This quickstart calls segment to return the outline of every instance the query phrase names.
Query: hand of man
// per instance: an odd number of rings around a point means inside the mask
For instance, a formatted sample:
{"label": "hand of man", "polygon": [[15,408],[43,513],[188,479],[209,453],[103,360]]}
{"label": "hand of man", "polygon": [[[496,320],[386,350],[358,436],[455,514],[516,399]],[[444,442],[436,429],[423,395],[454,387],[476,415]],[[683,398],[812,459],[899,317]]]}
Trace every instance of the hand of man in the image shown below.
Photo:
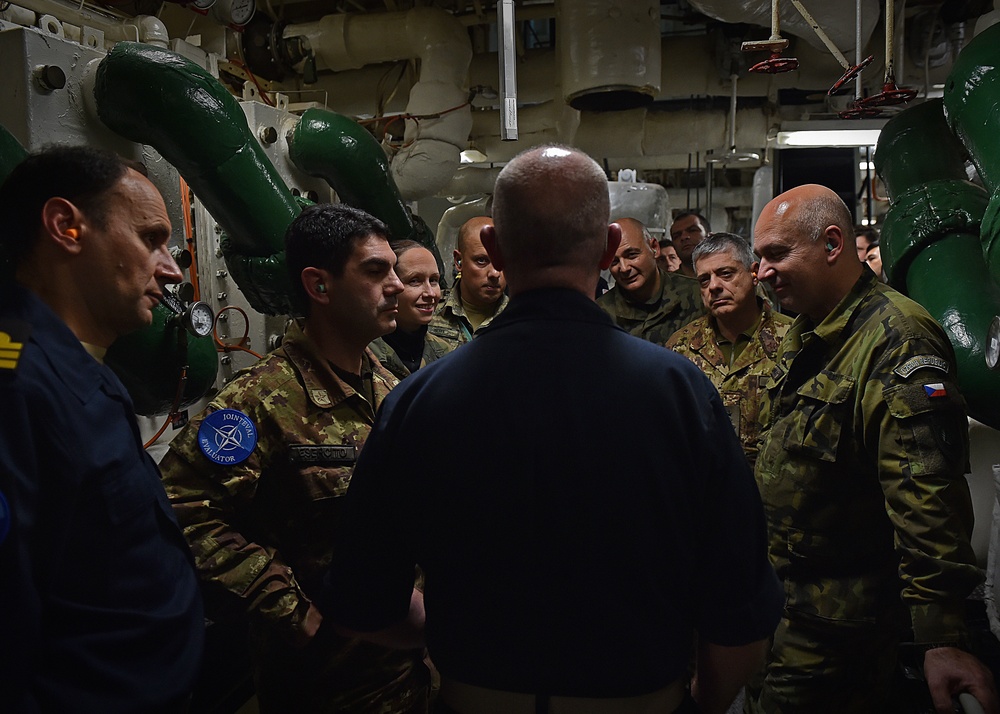
{"label": "hand of man", "polygon": [[924,657],[924,673],[936,712],[940,714],[949,714],[953,713],[952,697],[964,691],[972,694],[980,703],[987,714],[1000,714],[1000,707],[992,674],[976,657],[955,647],[939,647],[928,650]]}

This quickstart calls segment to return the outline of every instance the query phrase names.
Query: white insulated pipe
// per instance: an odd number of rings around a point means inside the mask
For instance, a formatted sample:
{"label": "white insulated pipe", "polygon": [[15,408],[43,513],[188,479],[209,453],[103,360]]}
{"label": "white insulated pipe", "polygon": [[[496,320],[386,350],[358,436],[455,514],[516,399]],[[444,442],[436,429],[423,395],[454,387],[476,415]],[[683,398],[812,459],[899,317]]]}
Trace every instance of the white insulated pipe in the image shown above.
{"label": "white insulated pipe", "polygon": [[403,148],[392,158],[390,171],[404,200],[410,201],[433,195],[449,182],[460,162],[460,152],[466,148],[472,124],[467,85],[468,71],[472,55],[471,43],[466,29],[454,16],[439,8],[420,7],[404,12],[358,15],[335,14],[326,16],[314,22],[288,25],[283,32],[284,38],[303,36],[313,51],[318,69],[338,71],[357,69],[371,64],[408,59],[420,59],[420,80],[411,88],[405,112],[406,118]]}
{"label": "white insulated pipe", "polygon": [[154,16],[142,15],[134,17],[123,17],[105,10],[90,9],[84,5],[69,4],[55,0],[18,0],[18,6],[36,13],[40,16],[49,15],[62,22],[80,27],[89,27],[103,32],[106,44],[111,45],[119,41],[136,41],[167,49],[169,41],[169,35],[165,25]]}

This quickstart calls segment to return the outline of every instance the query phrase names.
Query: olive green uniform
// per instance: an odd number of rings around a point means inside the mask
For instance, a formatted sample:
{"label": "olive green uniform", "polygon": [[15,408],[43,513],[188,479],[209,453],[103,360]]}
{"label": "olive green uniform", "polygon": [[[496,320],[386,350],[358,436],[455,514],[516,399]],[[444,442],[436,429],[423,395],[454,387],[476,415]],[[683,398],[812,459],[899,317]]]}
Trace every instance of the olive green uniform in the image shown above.
{"label": "olive green uniform", "polygon": [[756,461],[759,434],[765,425],[761,407],[764,384],[772,372],[779,345],[792,321],[789,317],[774,312],[768,304],[760,300],[761,310],[758,322],[745,333],[749,341],[737,355],[734,347],[732,359],[727,359],[720,345],[721,337],[714,317],[707,315],[695,320],[674,333],[666,342],[666,347],[688,358],[706,374],[718,390],[751,465]]}
{"label": "olive green uniform", "polygon": [[632,303],[617,285],[597,299],[597,304],[614,319],[617,325],[634,336],[662,345],[675,332],[705,312],[698,281],[675,273],[658,270],[660,278],[660,291],[644,304]]}
{"label": "olive green uniform", "polygon": [[[400,380],[410,375],[410,371],[403,363],[394,349],[380,337],[368,345],[370,350],[383,367]],[[454,349],[454,345],[428,331],[424,338],[424,347],[420,363],[420,368],[438,359]]]}
{"label": "olive green uniform", "polygon": [[[246,612],[249,617],[258,698],[262,712],[425,712],[428,676],[419,651],[389,650],[363,641],[341,638],[325,623],[303,649],[293,646],[293,641],[303,642],[305,622],[316,623],[318,612],[313,604],[322,586],[322,578],[335,546],[334,535],[357,456],[370,431],[377,408],[397,382],[368,352],[365,359],[371,366],[370,396],[362,395],[338,377],[297,325],[291,325],[281,346],[232,380],[172,443],[160,466],[167,492],[194,555],[209,613]],[[225,467],[210,461],[198,448],[198,430],[205,416],[219,409],[235,409],[247,414],[257,427],[258,442],[246,461]]]}
{"label": "olive green uniform", "polygon": [[461,279],[457,279],[446,297],[440,304],[433,318],[428,327],[428,335],[435,335],[449,344],[453,349],[472,340],[474,333],[488,326],[496,316],[500,314],[509,302],[509,297],[503,293],[496,310],[493,315],[485,320],[477,329],[473,329],[472,324],[468,318],[461,299],[460,286]]}
{"label": "olive green uniform", "polygon": [[964,403],[956,387],[953,350],[940,326],[916,303],[877,281],[873,271],[865,270],[851,291],[818,326],[799,315],[782,342],[768,389],[770,424],[755,465],[768,522],[770,558],[786,588],[786,607],[770,652],[762,690],[748,694],[747,709],[766,712],[885,712],[898,640],[911,627],[915,643],[960,643],[964,640],[963,600],[981,580],[969,540],[973,518],[967,481],[968,427]]}

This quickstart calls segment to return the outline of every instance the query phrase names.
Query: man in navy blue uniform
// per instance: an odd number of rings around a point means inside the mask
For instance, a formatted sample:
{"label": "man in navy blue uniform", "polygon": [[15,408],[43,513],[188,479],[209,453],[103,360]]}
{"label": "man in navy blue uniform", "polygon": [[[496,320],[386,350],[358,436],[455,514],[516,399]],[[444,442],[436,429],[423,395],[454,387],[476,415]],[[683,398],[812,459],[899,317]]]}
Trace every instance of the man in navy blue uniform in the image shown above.
{"label": "man in navy blue uniform", "polygon": [[180,282],[182,275],[166,247],[172,228],[160,193],[142,173],[113,154],[85,148],[62,147],[45,150],[22,161],[0,188],[0,212],[5,222],[0,242],[0,406],[0,519],[0,536],[7,532],[0,545],[0,707],[6,712],[131,712],[140,713],[183,712],[198,671],[203,641],[203,614],[191,556],[166,498],[156,465],[143,450],[130,399],[118,379],[100,360],[116,337],[148,324],[166,284]]}
{"label": "man in navy blue uniform", "polygon": [[[416,564],[425,572],[426,641],[441,676],[444,706],[459,714],[562,712],[675,712],[695,701],[704,713],[723,712],[763,657],[764,647],[780,616],[783,597],[767,558],[763,512],[756,486],[716,390],[698,369],[672,352],[624,333],[593,300],[600,269],[610,265],[621,237],[620,226],[611,223],[606,178],[598,165],[585,154],[563,147],[542,145],[517,156],[500,173],[494,195],[494,223],[480,232],[492,262],[508,276],[511,304],[472,343],[415,373],[388,396],[358,464],[346,500],[345,548],[335,552],[328,580],[328,614],[347,630],[382,638],[399,635],[401,644],[423,625],[424,613],[409,597]],[[628,404],[631,423],[650,427],[646,439],[605,414],[608,393]],[[674,434],[669,456],[655,434]],[[687,674],[693,653],[697,670],[687,695]],[[427,428],[450,419],[449,429]],[[483,430],[483,418],[497,427]]]}

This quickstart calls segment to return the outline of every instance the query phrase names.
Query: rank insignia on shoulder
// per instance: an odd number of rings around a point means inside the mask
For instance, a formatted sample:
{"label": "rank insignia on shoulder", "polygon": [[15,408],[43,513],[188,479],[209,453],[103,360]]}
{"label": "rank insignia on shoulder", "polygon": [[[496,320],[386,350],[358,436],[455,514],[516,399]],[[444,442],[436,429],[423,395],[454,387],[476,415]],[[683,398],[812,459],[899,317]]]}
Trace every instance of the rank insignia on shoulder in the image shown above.
{"label": "rank insignia on shoulder", "polygon": [[233,409],[223,409],[206,416],[199,428],[198,435],[198,445],[203,454],[211,461],[220,465],[236,465],[246,460],[254,450],[257,442],[257,429],[252,420],[243,412]]}
{"label": "rank insignia on shoulder", "polygon": [[947,397],[947,391],[943,383],[932,383],[923,385],[923,388],[926,394],[930,398]]}
{"label": "rank insignia on shoulder", "polygon": [[949,363],[944,359],[935,355],[920,355],[911,358],[895,369],[894,372],[903,379],[907,379],[912,374],[919,369],[928,368],[935,369],[948,374],[949,368]]}
{"label": "rank insignia on shoulder", "polygon": [[4,322],[0,327],[0,370],[13,370],[17,368],[24,345],[30,333],[30,325],[23,323]]}

